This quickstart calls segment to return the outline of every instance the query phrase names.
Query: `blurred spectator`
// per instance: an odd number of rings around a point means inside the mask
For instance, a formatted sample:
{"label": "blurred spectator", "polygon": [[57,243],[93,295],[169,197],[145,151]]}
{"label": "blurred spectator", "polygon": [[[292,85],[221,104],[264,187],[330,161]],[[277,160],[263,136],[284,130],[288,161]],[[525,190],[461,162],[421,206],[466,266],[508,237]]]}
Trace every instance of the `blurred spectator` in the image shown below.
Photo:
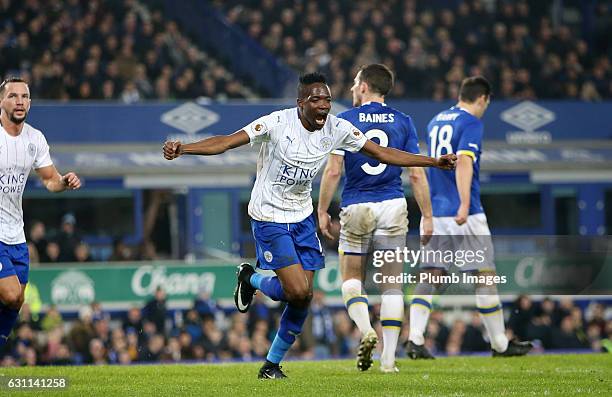
{"label": "blurred spectator", "polygon": [[226,359],[230,358],[229,347],[227,337],[217,326],[213,318],[207,316],[203,321],[201,327],[202,327],[201,338],[199,342],[201,344],[205,351],[209,353],[208,359]]}
{"label": "blurred spectator", "polygon": [[137,335],[142,333],[143,324],[142,321],[141,311],[138,307],[134,307],[128,310],[126,318],[123,322],[122,327],[126,334],[133,333]]}
{"label": "blurred spectator", "polygon": [[53,304],[48,310],[41,322],[41,326],[42,330],[46,331],[50,331],[54,329],[63,327],[63,319],[61,314]]}
{"label": "blurred spectator", "polygon": [[90,304],[92,320],[95,321],[103,319],[107,321],[110,321],[110,314],[103,310],[102,306],[99,302],[95,301]]}
{"label": "blurred spectator", "polygon": [[166,294],[164,290],[161,286],[158,286],[155,291],[154,298],[147,303],[143,309],[143,317],[152,322],[156,326],[157,332],[165,332],[165,325],[167,312],[166,301]]}
{"label": "blurred spectator", "polygon": [[430,315],[430,319],[427,326],[426,339],[425,343],[432,353],[436,351],[440,352],[444,352],[446,348],[447,343],[450,333],[448,326],[444,322],[444,314],[439,310],[433,310]]}
{"label": "blurred spectator", "polygon": [[322,290],[318,289],[313,292],[313,297],[310,308],[311,324],[312,333],[315,343],[315,353],[317,357],[329,357],[332,351],[332,347],[336,340],[334,331],[333,316],[331,311],[324,302],[325,294]]}
{"label": "blurred spectator", "polygon": [[486,351],[490,349],[489,343],[483,338],[486,334],[481,317],[477,312],[473,312],[471,316],[471,320],[465,329],[461,346],[461,351],[466,352]]}
{"label": "blurred spectator", "polygon": [[552,334],[552,347],[560,349],[579,349],[589,347],[579,336],[580,330],[575,323],[570,314],[561,320],[560,328],[553,329]]}
{"label": "blurred spectator", "polygon": [[108,364],[107,352],[103,342],[99,339],[95,338],[90,340],[89,345],[89,354],[87,362],[90,364],[99,365],[103,365]]}
{"label": "blurred spectator", "polygon": [[266,298],[263,294],[259,293],[254,296],[254,298],[250,308],[248,312],[248,329],[252,332],[255,326],[255,324],[261,320],[266,321],[268,324],[272,321],[273,311],[266,303]]}
{"label": "blurred spectator", "polygon": [[[73,213],[66,213],[61,220],[61,230],[58,237],[59,253],[59,261],[64,262],[72,262],[76,260],[75,253],[75,249],[81,240],[79,236],[76,232],[76,219]],[[52,253],[47,252],[50,258],[52,258]]]}
{"label": "blurred spectator", "polygon": [[513,305],[508,323],[508,328],[512,329],[513,333],[521,340],[528,340],[528,329],[534,315],[535,309],[532,304],[531,300],[528,296],[522,295],[517,298],[517,299]]}
{"label": "blurred spectator", "polygon": [[121,99],[123,103],[130,104],[135,103],[140,101],[141,97],[139,92],[134,82],[130,80],[126,83],[124,88],[121,94]]}
{"label": "blurred spectator", "polygon": [[77,244],[77,245],[74,250],[74,253],[75,261],[83,263],[84,262],[88,262],[92,261],[92,258],[90,253],[89,246],[88,244],[82,241]]}
{"label": "blurred spectator", "polygon": [[35,330],[41,329],[41,325],[39,320],[33,316],[30,308],[30,304],[24,303],[19,313],[18,325],[23,324],[27,324],[31,328]]}
{"label": "blurred spectator", "polygon": [[90,341],[95,337],[95,332],[92,321],[92,309],[88,306],[84,306],[79,311],[79,317],[70,331],[69,335],[69,339],[71,349],[75,354],[75,362],[82,363],[86,361],[90,356]]}
{"label": "blurred spectator", "polygon": [[192,309],[187,311],[183,325],[183,329],[190,334],[192,340],[197,340],[201,338],[202,334],[201,324],[200,317],[196,310]]}
{"label": "blurred spectator", "polygon": [[53,263],[55,262],[59,262],[60,260],[60,247],[58,243],[54,241],[49,241],[46,247],[46,254],[47,262]]}
{"label": "blurred spectator", "polygon": [[110,257],[107,259],[110,261],[128,261],[132,259],[131,249],[123,242],[122,238],[115,238],[113,241],[113,250]]}
{"label": "blurred spectator", "polygon": [[42,222],[38,221],[34,221],[30,227],[29,240],[35,247],[37,251],[40,262],[47,262],[48,258],[46,252],[47,241],[46,236],[46,230],[45,226]]}
{"label": "blurred spectator", "polygon": [[158,334],[154,334],[149,340],[145,348],[140,352],[139,356],[138,361],[147,362],[153,362],[160,361],[165,343],[163,335]]}
{"label": "blurred spectator", "polygon": [[210,293],[207,288],[201,288],[200,292],[194,301],[193,308],[201,318],[210,317],[214,318],[218,310],[216,302],[210,297]]}

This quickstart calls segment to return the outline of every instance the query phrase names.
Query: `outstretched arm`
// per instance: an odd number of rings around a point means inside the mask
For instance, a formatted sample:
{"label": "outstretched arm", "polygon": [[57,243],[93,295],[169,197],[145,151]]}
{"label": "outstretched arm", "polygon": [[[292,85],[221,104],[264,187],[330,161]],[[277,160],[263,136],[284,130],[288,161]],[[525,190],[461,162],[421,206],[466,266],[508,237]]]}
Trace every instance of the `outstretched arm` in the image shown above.
{"label": "outstretched arm", "polygon": [[242,146],[250,142],[250,139],[248,135],[243,129],[230,135],[224,136],[213,136],[194,143],[184,144],[178,141],[169,141],[164,143],[163,150],[164,157],[168,160],[172,160],[182,155],[188,154],[193,155],[214,155],[223,153],[227,150]]}
{"label": "outstretched arm", "polygon": [[318,215],[319,225],[321,232],[326,238],[331,239],[335,238],[330,231],[331,219],[328,210],[342,174],[343,156],[335,154],[330,154],[321,181],[318,206]]}
{"label": "outstretched arm", "polygon": [[456,154],[446,154],[436,159],[432,157],[408,153],[394,148],[386,147],[382,147],[369,139],[362,148],[361,152],[377,160],[382,163],[404,167],[435,167],[448,170],[455,169]]}
{"label": "outstretched arm", "polygon": [[75,190],[81,188],[81,183],[77,175],[73,172],[69,172],[62,176],[53,164],[48,166],[39,168],[36,171],[47,190],[51,192],[61,192],[65,190]]}

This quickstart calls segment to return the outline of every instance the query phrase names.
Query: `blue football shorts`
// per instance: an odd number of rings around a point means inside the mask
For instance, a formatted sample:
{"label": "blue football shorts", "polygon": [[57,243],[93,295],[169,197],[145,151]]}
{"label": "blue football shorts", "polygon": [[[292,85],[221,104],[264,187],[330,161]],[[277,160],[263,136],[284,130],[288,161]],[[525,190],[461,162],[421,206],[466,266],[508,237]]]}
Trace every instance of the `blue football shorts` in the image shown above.
{"label": "blue football shorts", "polygon": [[316,232],[316,225],[313,213],[303,221],[296,223],[280,223],[251,220],[252,231],[256,244],[256,253],[258,261],[258,267],[265,270],[274,270],[296,264],[301,264],[304,270],[318,270],[324,268],[324,256],[321,244]]}
{"label": "blue football shorts", "polygon": [[25,284],[28,282],[29,268],[29,253],[26,243],[15,244],[13,245],[0,242],[0,279],[15,275],[17,276],[21,284]]}

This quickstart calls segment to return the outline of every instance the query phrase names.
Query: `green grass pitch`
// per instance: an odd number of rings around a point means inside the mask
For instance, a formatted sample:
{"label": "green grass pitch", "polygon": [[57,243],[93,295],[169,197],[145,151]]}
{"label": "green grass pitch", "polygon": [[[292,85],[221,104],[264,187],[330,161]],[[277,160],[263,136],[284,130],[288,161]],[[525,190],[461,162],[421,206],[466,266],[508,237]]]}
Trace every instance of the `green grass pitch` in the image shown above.
{"label": "green grass pitch", "polygon": [[0,395],[87,396],[247,396],[251,397],[264,396],[380,396],[566,396],[596,395],[612,396],[612,354],[586,354],[582,355],[540,355],[516,358],[460,357],[421,361],[399,360],[400,374],[380,374],[377,362],[371,370],[364,373],[358,373],[353,360],[302,362],[285,362],[283,368],[290,379],[275,381],[256,379],[260,363],[238,364],[150,365],[128,366],[41,367],[0,368],[0,375],[5,385],[7,377],[37,376],[46,377],[67,377],[70,383],[66,390],[38,390],[15,392],[0,389]]}

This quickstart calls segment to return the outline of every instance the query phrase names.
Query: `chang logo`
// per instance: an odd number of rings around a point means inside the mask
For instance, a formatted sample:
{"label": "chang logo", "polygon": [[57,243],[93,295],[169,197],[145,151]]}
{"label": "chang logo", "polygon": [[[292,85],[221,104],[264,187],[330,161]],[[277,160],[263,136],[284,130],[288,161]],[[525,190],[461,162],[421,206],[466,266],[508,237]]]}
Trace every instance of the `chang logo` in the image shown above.
{"label": "chang logo", "polygon": [[76,270],[71,270],[60,273],[51,283],[51,299],[54,304],[88,304],[95,300],[95,294],[94,281],[83,272]]}
{"label": "chang logo", "polygon": [[544,131],[535,131],[539,128],[556,120],[556,114],[530,101],[525,101],[504,111],[500,115],[501,119],[507,123],[519,128],[524,131],[511,131],[506,134],[506,139],[508,143],[523,144],[536,143],[550,143],[552,139],[550,132]]}

